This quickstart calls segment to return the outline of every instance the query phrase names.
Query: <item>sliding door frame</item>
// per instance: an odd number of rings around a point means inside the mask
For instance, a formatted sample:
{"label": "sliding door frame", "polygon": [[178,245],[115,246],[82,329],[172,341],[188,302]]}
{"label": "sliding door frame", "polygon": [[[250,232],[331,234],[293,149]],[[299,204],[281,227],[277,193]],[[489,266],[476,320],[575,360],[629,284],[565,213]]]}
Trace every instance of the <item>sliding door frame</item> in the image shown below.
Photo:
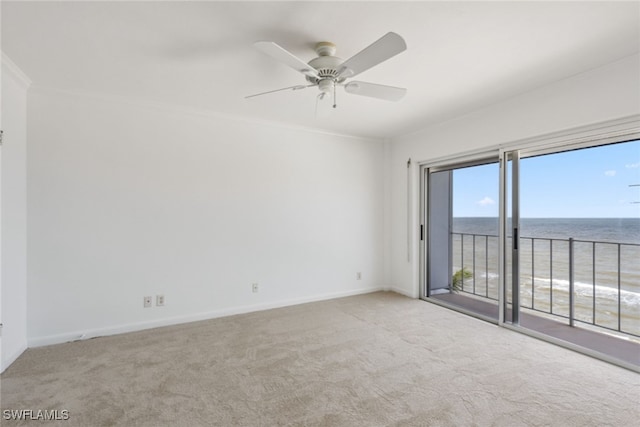
{"label": "sliding door frame", "polygon": [[[506,321],[506,283],[508,263],[506,255],[508,234],[507,229],[508,206],[507,199],[509,188],[507,159],[516,152],[516,174],[518,171],[520,159],[539,155],[557,153],[576,149],[587,148],[640,139],[640,115],[631,116],[596,124],[521,140],[459,155],[442,157],[431,161],[417,162],[420,167],[419,182],[420,191],[419,216],[419,295],[421,299],[479,318],[509,329],[618,365],[636,372],[640,372],[637,367],[593,350],[520,326],[518,321],[514,322]],[[428,196],[429,172],[451,168],[480,164],[488,158],[499,159],[499,243],[499,313],[497,321],[428,297],[428,258],[429,254],[428,239]],[[518,202],[519,196],[517,185],[511,191],[512,202]],[[519,285],[515,290],[519,293]],[[515,213],[519,215],[519,208]]]}
{"label": "sliding door frame", "polygon": [[429,168],[425,165],[420,165],[419,176],[420,181],[419,190],[419,226],[420,230],[419,243],[419,298],[424,300],[429,297],[428,284],[428,255],[429,251],[428,246],[427,232],[428,220],[428,205],[427,198],[428,178]]}
{"label": "sliding door frame", "polygon": [[[437,161],[420,163],[420,182],[419,227],[420,231],[419,242],[419,297],[422,299],[492,323],[496,323],[498,319],[491,318],[442,301],[431,298],[428,279],[430,270],[429,255],[431,249],[429,243],[429,234],[430,217],[429,194],[430,174],[467,167],[477,166],[499,162],[501,153],[499,149],[491,149],[461,156],[444,158]],[[451,253],[449,253],[449,272],[452,268]],[[451,194],[448,203],[452,203]],[[451,252],[451,245],[449,245],[449,251]]]}
{"label": "sliding door frame", "polygon": [[[507,322],[518,326],[520,318],[520,196],[520,150],[500,150],[499,237],[499,269],[500,273],[499,284],[499,323]],[[511,287],[511,317],[507,318],[509,302],[507,298],[507,286]],[[511,281],[507,284],[508,273],[509,263],[511,268]],[[511,259],[510,263],[507,262],[507,253],[510,249]],[[507,229],[508,217],[511,221],[511,227]],[[509,248],[509,236],[511,236],[511,244]],[[511,204],[511,210],[508,209]]]}

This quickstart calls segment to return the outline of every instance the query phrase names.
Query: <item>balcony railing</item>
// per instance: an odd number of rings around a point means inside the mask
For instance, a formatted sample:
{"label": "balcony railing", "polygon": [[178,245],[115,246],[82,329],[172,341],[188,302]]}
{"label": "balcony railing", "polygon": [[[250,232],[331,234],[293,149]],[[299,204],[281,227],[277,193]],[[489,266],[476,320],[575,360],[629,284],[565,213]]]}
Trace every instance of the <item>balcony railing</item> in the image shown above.
{"label": "balcony railing", "polygon": [[[578,322],[634,336],[640,338],[640,244],[613,242],[531,237],[520,237],[520,306],[526,309],[566,319],[571,326]],[[486,234],[452,233],[453,247],[453,275],[460,270],[470,272],[471,276],[459,274],[459,291],[495,301],[498,300],[499,275],[498,262],[498,236]],[[510,286],[506,293],[507,301],[511,301]],[[509,272],[506,283],[512,281]]]}

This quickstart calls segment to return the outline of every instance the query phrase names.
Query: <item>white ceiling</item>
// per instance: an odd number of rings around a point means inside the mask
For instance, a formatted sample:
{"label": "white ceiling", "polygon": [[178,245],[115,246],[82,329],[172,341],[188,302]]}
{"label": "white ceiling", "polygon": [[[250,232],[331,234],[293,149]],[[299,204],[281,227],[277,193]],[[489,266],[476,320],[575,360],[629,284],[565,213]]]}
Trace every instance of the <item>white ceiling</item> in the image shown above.
{"label": "white ceiling", "polygon": [[[382,138],[399,136],[616,60],[640,52],[640,2],[284,2],[2,2],[2,49],[32,80],[35,86],[57,89],[132,97],[260,120],[269,120],[345,134]],[[252,43],[259,40],[274,41],[306,61],[314,58],[313,44],[324,39],[338,44],[338,57],[349,58],[391,30],[403,36],[409,48],[405,52],[357,76],[358,80],[408,88],[408,94],[402,101],[394,103],[338,92],[338,109],[316,115],[316,88],[282,92],[246,100],[245,95],[306,83],[302,75],[254,49]]]}

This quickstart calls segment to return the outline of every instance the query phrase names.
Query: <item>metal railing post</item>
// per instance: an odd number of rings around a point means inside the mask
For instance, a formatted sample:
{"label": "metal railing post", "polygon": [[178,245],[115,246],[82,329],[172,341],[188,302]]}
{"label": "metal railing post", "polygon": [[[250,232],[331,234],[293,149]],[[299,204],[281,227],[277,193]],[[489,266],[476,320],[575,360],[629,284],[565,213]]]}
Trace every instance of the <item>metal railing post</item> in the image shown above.
{"label": "metal railing post", "polygon": [[461,234],[461,272],[460,276],[461,280],[461,290],[464,291],[464,234]]}
{"label": "metal railing post", "polygon": [[488,297],[489,277],[489,265],[488,260],[489,254],[488,235],[486,235],[485,238],[485,297]]}
{"label": "metal railing post", "polygon": [[617,282],[618,296],[617,294],[618,299],[617,303],[618,309],[618,331],[621,331],[621,245],[619,242],[617,245]]}
{"label": "metal railing post", "polygon": [[535,310],[535,238],[531,238],[531,308]]}
{"label": "metal railing post", "polygon": [[592,242],[592,286],[593,284],[592,291],[592,324],[596,326],[596,242]]}
{"label": "metal railing post", "polygon": [[549,313],[553,315],[553,240],[549,238],[549,263],[550,269],[549,276],[550,274],[549,280],[550,284],[549,303],[550,309]]}
{"label": "metal railing post", "polygon": [[472,245],[473,243],[473,248],[472,255],[473,253],[472,268],[473,290],[472,292],[475,296],[476,292],[476,236],[477,235],[473,234]]}
{"label": "metal railing post", "polygon": [[573,238],[569,238],[569,326],[574,327],[574,242]]}

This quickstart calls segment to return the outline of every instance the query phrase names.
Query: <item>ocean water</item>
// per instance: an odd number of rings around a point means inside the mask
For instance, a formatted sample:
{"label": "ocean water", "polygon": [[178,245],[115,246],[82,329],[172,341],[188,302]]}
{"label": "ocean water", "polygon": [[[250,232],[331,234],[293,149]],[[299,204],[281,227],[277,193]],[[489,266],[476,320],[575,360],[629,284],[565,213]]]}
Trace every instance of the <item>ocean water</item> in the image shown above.
{"label": "ocean water", "polygon": [[[569,316],[569,238],[573,238],[574,266],[574,291],[576,319],[640,336],[640,218],[605,219],[599,218],[558,219],[524,218],[521,222],[520,274],[521,290],[521,304],[526,307],[563,316]],[[473,277],[464,281],[465,291],[497,299],[498,293],[498,218],[453,218],[453,274],[463,267],[472,272]],[[454,233],[465,233],[464,237]]]}
{"label": "ocean water", "polygon": [[[640,218],[521,218],[521,236],[526,237],[545,238],[589,240],[640,244]],[[492,234],[498,236],[498,218],[476,217],[478,218],[459,217],[453,219],[453,231],[461,233]]]}

